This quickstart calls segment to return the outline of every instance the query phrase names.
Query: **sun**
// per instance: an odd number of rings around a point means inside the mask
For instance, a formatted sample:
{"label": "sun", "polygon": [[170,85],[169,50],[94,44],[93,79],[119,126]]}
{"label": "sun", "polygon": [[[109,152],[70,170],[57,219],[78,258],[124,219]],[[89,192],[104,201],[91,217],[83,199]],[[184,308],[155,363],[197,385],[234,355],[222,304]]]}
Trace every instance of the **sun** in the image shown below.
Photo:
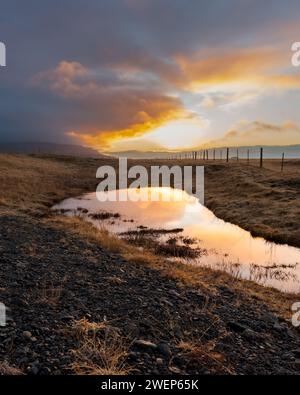
{"label": "sun", "polygon": [[147,140],[171,150],[182,149],[188,148],[199,145],[203,138],[204,133],[204,129],[208,127],[209,122],[198,118],[194,119],[185,119],[173,121],[159,127],[148,133],[144,136],[148,138]]}

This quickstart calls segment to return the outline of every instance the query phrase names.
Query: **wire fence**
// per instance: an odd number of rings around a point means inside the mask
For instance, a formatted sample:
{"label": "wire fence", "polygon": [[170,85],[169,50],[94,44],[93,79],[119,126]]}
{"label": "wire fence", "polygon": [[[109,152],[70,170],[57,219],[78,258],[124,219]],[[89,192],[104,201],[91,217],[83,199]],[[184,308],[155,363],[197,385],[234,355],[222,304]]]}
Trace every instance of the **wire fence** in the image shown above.
{"label": "wire fence", "polygon": [[286,161],[286,157],[284,152],[275,158],[269,157],[265,158],[264,154],[265,152],[263,147],[258,148],[248,149],[231,148],[227,148],[217,149],[216,148],[210,149],[205,149],[196,151],[182,152],[170,155],[168,159],[173,160],[191,160],[214,161],[220,161],[228,163],[232,163],[240,161],[249,165],[257,162],[260,168],[264,168],[265,160],[275,160],[280,163],[280,170],[283,171],[285,167]]}

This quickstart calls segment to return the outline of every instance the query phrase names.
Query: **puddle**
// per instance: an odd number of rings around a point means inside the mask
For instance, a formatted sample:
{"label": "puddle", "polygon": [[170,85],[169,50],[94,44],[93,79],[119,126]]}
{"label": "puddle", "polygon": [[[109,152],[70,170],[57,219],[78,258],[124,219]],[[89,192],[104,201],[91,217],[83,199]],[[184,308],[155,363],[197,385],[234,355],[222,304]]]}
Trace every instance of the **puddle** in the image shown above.
{"label": "puddle", "polygon": [[[300,249],[285,245],[280,245],[267,241],[262,238],[255,238],[248,232],[239,227],[218,218],[195,198],[188,195],[184,192],[168,188],[144,188],[143,192],[150,193],[154,190],[160,195],[160,201],[150,201],[100,202],[96,197],[96,193],[87,194],[79,198],[69,198],[52,208],[65,215],[79,216],[92,223],[99,228],[105,228],[123,237],[126,232],[137,235],[150,233],[154,233],[157,241],[169,244],[175,243],[199,251],[199,253],[187,254],[184,258],[180,255],[168,259],[179,260],[190,264],[209,267],[227,272],[238,278],[250,279],[260,284],[274,287],[282,291],[296,293],[300,292]],[[179,192],[184,199],[178,201],[162,201],[166,194],[175,200]],[[160,230],[170,230],[165,232]]]}

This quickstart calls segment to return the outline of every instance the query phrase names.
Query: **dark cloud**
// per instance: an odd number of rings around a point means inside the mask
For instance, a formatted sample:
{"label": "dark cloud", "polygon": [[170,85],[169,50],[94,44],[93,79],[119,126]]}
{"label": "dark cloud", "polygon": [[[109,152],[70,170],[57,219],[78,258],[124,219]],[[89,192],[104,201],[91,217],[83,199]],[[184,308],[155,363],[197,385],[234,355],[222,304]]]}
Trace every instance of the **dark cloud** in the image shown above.
{"label": "dark cloud", "polygon": [[[181,70],[175,59],[180,56],[187,60],[194,52],[211,47],[231,47],[249,45],[249,41],[259,41],[258,32],[272,23],[297,20],[300,8],[297,0],[284,1],[272,0],[266,4],[257,0],[221,0],[210,2],[187,0],[57,0],[32,1],[1,0],[0,39],[7,45],[7,68],[0,68],[0,139],[5,140],[33,140],[66,141],[71,139],[65,132],[70,130],[91,135],[110,131],[118,133],[138,125],[149,124],[154,125],[183,110],[183,106],[179,99],[173,96],[173,84],[181,78]],[[69,77],[54,73],[63,60],[68,64],[75,63],[87,72]]]}

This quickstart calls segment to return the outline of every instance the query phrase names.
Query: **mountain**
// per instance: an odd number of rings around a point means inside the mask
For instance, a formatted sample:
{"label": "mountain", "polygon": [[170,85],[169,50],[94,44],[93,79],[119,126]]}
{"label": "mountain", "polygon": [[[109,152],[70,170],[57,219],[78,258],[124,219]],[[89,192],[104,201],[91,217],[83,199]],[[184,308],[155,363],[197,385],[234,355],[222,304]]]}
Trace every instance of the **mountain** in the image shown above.
{"label": "mountain", "polygon": [[[131,150],[133,151],[128,151],[110,152],[110,155],[118,157],[136,159],[165,159],[176,156],[189,154],[192,150],[190,151],[185,150],[185,151],[170,152],[166,151],[141,151]],[[284,153],[286,158],[300,158],[300,145],[289,145],[285,146],[262,146],[264,151],[264,158],[275,159],[279,159],[282,157],[282,153]],[[237,148],[238,150],[238,154],[240,158],[247,158],[247,153],[249,149],[250,158],[254,159],[258,159],[260,155],[260,150],[261,146],[245,146],[241,147],[230,147],[229,152],[230,158],[237,157]],[[213,158],[213,150],[215,149],[215,157],[219,159],[222,151],[222,158],[225,159],[226,151],[226,147],[217,147],[219,148],[212,148],[208,149],[209,153],[209,158]],[[203,149],[198,147],[193,150],[202,153]]]}
{"label": "mountain", "polygon": [[65,144],[48,143],[38,142],[22,142],[14,143],[0,143],[0,153],[8,153],[31,154],[51,154],[64,155],[86,157],[99,158],[106,156],[101,154],[96,150],[84,146]]}
{"label": "mountain", "polygon": [[110,155],[113,156],[122,158],[141,159],[154,159],[158,158],[161,159],[166,158],[166,159],[173,155],[177,154],[176,153],[172,153],[165,151],[144,151],[130,150],[128,151],[110,152]]}

